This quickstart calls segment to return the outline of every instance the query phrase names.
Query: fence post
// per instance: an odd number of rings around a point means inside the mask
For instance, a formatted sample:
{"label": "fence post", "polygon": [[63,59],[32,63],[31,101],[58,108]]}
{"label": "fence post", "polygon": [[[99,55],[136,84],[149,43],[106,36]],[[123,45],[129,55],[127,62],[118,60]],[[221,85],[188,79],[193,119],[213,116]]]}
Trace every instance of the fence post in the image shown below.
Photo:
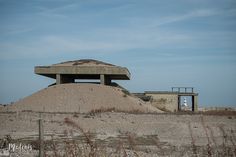
{"label": "fence post", "polygon": [[43,121],[40,117],[39,122],[39,157],[43,157],[44,155],[44,134],[43,125]]}

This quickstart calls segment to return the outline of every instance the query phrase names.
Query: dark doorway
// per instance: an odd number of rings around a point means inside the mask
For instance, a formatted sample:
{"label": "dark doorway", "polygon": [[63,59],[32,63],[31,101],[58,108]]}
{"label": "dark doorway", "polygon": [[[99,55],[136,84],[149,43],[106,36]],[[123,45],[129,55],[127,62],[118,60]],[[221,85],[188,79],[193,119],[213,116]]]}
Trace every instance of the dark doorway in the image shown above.
{"label": "dark doorway", "polygon": [[193,105],[192,96],[179,96],[179,110],[182,111],[192,111],[193,107]]}

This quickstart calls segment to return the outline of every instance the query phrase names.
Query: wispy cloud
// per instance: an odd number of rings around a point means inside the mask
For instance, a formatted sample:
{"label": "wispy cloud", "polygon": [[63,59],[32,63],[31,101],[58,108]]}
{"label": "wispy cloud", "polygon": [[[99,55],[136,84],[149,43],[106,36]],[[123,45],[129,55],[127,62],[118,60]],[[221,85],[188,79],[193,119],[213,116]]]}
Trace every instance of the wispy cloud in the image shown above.
{"label": "wispy cloud", "polygon": [[26,58],[38,58],[56,55],[62,54],[85,53],[93,54],[96,53],[108,53],[110,54],[118,52],[119,53],[126,52],[133,49],[158,49],[164,46],[172,45],[172,47],[180,46],[185,44],[191,42],[191,37],[186,34],[180,34],[172,32],[166,32],[155,30],[147,30],[145,29],[141,30],[137,28],[133,28],[131,31],[130,28],[124,29],[120,28],[111,28],[109,29],[104,29],[94,30],[89,32],[82,36],[64,35],[49,35],[41,36],[30,41],[5,41],[0,44],[0,59]]}
{"label": "wispy cloud", "polygon": [[213,16],[219,14],[219,12],[215,10],[209,9],[203,9],[205,10],[200,9],[202,10],[197,10],[189,12],[185,14],[183,14],[172,16],[161,18],[160,22],[158,22],[157,21],[156,26],[159,26],[172,23],[177,22],[178,22],[191,19],[198,17],[204,17]]}
{"label": "wispy cloud", "polygon": [[[167,16],[166,14],[151,16],[149,17],[145,15],[141,17],[137,16],[127,16],[124,21],[127,21],[126,25],[122,27],[118,27],[115,25],[102,25],[105,27],[100,27],[88,25],[89,26],[82,31],[73,26],[74,32],[80,32],[76,35],[73,34],[69,27],[65,28],[61,26],[62,34],[58,33],[59,31],[51,33],[49,31],[35,38],[36,41],[23,42],[7,41],[0,43],[0,52],[1,58],[20,57],[43,57],[43,56],[58,52],[68,53],[81,52],[98,53],[105,52],[109,53],[126,51],[134,49],[156,50],[161,49],[167,49],[171,46],[173,49],[193,47],[192,48],[204,46],[206,48],[213,45],[215,41],[220,42],[216,45],[228,46],[222,40],[218,40],[211,41],[211,39],[204,34],[207,32],[184,32],[173,30],[164,30],[158,27],[163,25],[172,24],[189,20],[200,17],[203,18],[223,14],[232,15],[235,11],[235,9],[225,10],[206,8],[204,9],[198,9],[187,11],[181,14],[176,12],[172,15]],[[94,16],[93,11],[87,10],[84,18],[80,19],[71,18],[71,22],[73,20],[73,24],[82,25],[88,21],[99,20],[95,18],[108,14],[104,21],[113,20],[108,22],[113,24],[117,22],[111,15],[116,14],[123,20],[125,14],[117,14],[136,6],[131,3],[127,4],[121,4],[99,10],[99,13]],[[52,7],[41,5],[35,6],[38,12],[37,15],[50,17],[67,18],[68,16],[67,11],[77,10],[79,7],[79,3],[64,3],[66,4]],[[25,26],[27,27],[9,30],[9,34],[13,34],[30,32],[33,28]],[[42,17],[40,20],[46,23],[50,23],[50,29],[57,27],[54,23],[47,20],[42,20]],[[213,34],[216,38],[223,36],[215,33]],[[43,32],[45,28],[41,31],[39,25],[36,25],[39,31]],[[235,39],[229,39],[228,44]]]}
{"label": "wispy cloud", "polygon": [[36,8],[41,11],[38,12],[38,15],[49,17],[56,18],[64,18],[68,17],[67,14],[64,13],[69,10],[69,11],[73,10],[77,8],[77,4],[75,3],[70,3],[68,4],[59,6],[51,8],[43,6],[37,6]]}
{"label": "wispy cloud", "polygon": [[61,53],[73,54],[74,53],[87,53],[91,54],[100,53],[108,53],[110,54],[118,52],[121,53],[124,51],[135,49],[155,49],[164,45],[170,45],[168,44],[176,45],[180,43],[186,43],[186,41],[190,41],[189,37],[184,35],[178,34],[172,34],[157,32],[154,33],[159,35],[154,35],[150,38],[150,34],[153,33],[152,31],[148,32],[147,31],[143,32],[136,31],[122,30],[113,29],[109,30],[103,30],[98,33],[93,37],[85,39],[77,37],[68,36],[52,35],[42,36],[37,39],[37,41],[19,42],[5,41],[0,44],[0,55],[1,59],[20,58],[39,58],[49,56],[58,55]]}
{"label": "wispy cloud", "polygon": [[[205,8],[207,9],[198,9],[184,13],[175,13],[172,15],[165,15],[153,17],[141,17],[131,18],[127,18],[127,20],[128,22],[134,25],[140,25],[140,27],[156,27],[174,23],[179,22],[183,22],[189,20],[191,20],[197,18],[202,18],[214,16],[218,15],[222,15],[226,16],[231,15],[235,15],[236,10],[235,9],[225,10],[221,10],[209,8]],[[142,25],[139,24],[142,23]]]}
{"label": "wispy cloud", "polygon": [[23,33],[27,33],[33,31],[34,30],[33,27],[32,27],[28,26],[30,27],[16,26],[14,24],[14,26],[11,25],[9,26],[3,30],[1,30],[2,32],[2,34],[11,35],[18,35]]}

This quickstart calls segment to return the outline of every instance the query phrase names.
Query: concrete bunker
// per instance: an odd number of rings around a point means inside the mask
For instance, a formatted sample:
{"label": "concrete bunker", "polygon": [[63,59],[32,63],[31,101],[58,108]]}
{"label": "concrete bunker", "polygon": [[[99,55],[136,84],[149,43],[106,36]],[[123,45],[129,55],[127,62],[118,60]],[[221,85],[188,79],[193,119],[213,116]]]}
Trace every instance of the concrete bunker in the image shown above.
{"label": "concrete bunker", "polygon": [[194,88],[192,87],[172,87],[172,92],[177,92],[178,96],[178,111],[180,111],[184,109],[181,107],[183,103],[182,102],[181,96],[182,97],[190,97],[191,99],[191,111],[196,112],[198,108],[198,93],[196,93],[194,92]]}
{"label": "concrete bunker", "polygon": [[191,97],[191,106],[190,110],[194,112],[197,112],[198,110],[198,93],[194,92],[194,88],[192,87],[172,87],[172,91],[146,91],[143,93],[133,93],[140,98],[145,101],[148,101],[154,106],[165,111],[174,112],[176,112],[186,110],[181,107],[182,104],[181,97],[186,97],[184,96]]}
{"label": "concrete bunker", "polygon": [[[107,85],[112,85],[112,80],[130,80],[131,75],[128,69],[124,67],[114,65],[96,60],[88,59],[83,59],[81,60],[69,61],[51,65],[52,66],[35,66],[35,73],[44,76],[55,79],[57,84],[72,83],[78,82],[78,80],[100,80],[100,84]],[[198,111],[198,93],[194,93],[193,87],[172,87],[172,91],[147,91],[143,93],[132,93],[136,96],[146,101],[150,101],[152,105],[156,107],[165,111],[176,112],[183,110],[181,107],[182,101],[182,97],[191,97],[191,111],[196,112]]]}
{"label": "concrete bunker", "polygon": [[35,73],[41,75],[51,78],[56,79],[56,84],[70,83],[74,83],[76,79],[77,80],[100,80],[100,83],[104,85],[110,85],[113,79],[114,80],[130,80],[130,73],[127,68],[114,65],[96,60],[88,59],[85,59],[81,60],[69,61],[51,65],[52,66],[36,66],[35,69]]}

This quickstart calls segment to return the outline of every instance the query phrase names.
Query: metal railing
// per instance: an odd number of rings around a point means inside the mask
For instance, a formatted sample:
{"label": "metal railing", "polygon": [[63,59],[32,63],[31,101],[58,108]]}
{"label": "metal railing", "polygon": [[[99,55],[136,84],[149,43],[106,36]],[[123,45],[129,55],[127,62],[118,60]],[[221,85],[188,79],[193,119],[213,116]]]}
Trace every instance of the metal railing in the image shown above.
{"label": "metal railing", "polygon": [[172,92],[185,93],[194,93],[194,87],[172,87]]}

